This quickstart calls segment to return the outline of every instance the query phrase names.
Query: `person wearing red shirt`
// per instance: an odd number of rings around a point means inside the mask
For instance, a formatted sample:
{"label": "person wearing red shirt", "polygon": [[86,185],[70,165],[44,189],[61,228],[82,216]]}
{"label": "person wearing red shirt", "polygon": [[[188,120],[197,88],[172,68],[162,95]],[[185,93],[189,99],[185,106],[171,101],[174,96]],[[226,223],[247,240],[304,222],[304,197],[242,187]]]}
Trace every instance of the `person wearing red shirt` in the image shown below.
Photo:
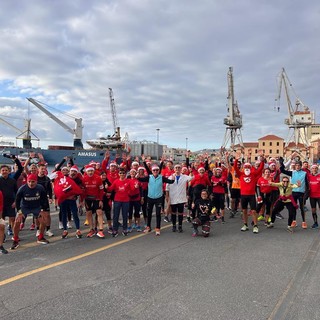
{"label": "person wearing red shirt", "polygon": [[195,219],[196,212],[195,207],[194,205],[196,200],[201,198],[201,193],[203,189],[206,189],[211,186],[211,183],[206,172],[204,167],[200,167],[198,170],[198,174],[193,177],[195,178],[191,181],[190,186],[190,193],[192,200],[191,206],[192,208],[192,219]]}
{"label": "person wearing red shirt", "polygon": [[309,190],[310,204],[312,213],[313,221],[314,219],[314,224],[312,225],[312,229],[317,229],[318,227],[317,212],[316,214],[317,207],[317,203],[319,208],[320,208],[320,173],[318,173],[319,167],[315,164],[311,166],[311,172],[306,174],[308,178],[309,184]]}
{"label": "person wearing red shirt", "polygon": [[227,183],[226,175],[222,175],[222,170],[220,167],[216,167],[215,169],[214,167],[214,174],[211,179],[212,187],[213,205],[216,209],[216,215],[221,216],[221,220],[223,224],[225,222],[224,218],[225,200],[225,187]]}
{"label": "person wearing red shirt", "polygon": [[254,226],[253,227],[253,233],[257,234],[259,231],[257,224],[256,199],[255,192],[256,194],[256,184],[258,179],[261,175],[262,171],[264,167],[264,159],[265,158],[261,157],[260,162],[258,169],[256,169],[249,163],[245,163],[243,166],[243,171],[239,171],[238,164],[239,159],[237,157],[234,162],[234,168],[240,180],[241,207],[242,207],[244,225],[241,229],[241,231],[249,231],[248,224],[248,204],[250,207],[252,214]]}
{"label": "person wearing red shirt", "polygon": [[135,169],[131,169],[129,173],[130,173],[129,182],[131,190],[129,194],[130,199],[129,203],[128,218],[128,233],[132,232],[133,227],[132,226],[132,218],[134,218],[134,222],[137,232],[141,232],[140,219],[141,201],[145,201],[144,200],[142,192],[142,183],[136,178],[137,172]]}
{"label": "person wearing red shirt", "polygon": [[[271,198],[273,187],[270,186],[270,182],[274,182],[270,175],[270,170],[269,168],[265,168],[263,174],[263,176],[258,179],[257,184],[257,190],[256,188],[257,194],[257,213],[260,214],[260,212],[265,206],[265,216],[261,213],[262,218],[261,220],[265,219],[265,223],[268,224],[271,212]],[[259,219],[260,215],[259,214],[258,221],[260,221]]]}
{"label": "person wearing red shirt", "polygon": [[[147,202],[148,186],[148,182],[142,182],[140,181],[142,188],[141,206],[142,214],[143,214],[145,227],[146,227],[147,223]],[[147,175],[145,168],[141,166],[142,167],[138,167],[138,173],[137,177],[140,178],[146,177]]]}
{"label": "person wearing red shirt", "polygon": [[[161,175],[167,178],[169,178],[172,174],[176,173],[175,172],[172,159],[165,162],[167,163],[166,164],[165,166],[161,171]],[[168,204],[166,210],[164,210],[165,205],[165,201],[166,197],[165,196],[166,184],[163,184],[163,188],[164,194],[162,204],[162,211],[164,211],[164,222],[170,222],[169,215],[171,212],[171,208]]]}
{"label": "person wearing red shirt", "polygon": [[128,214],[130,197],[129,196],[131,189],[130,181],[126,177],[126,171],[122,167],[119,171],[119,179],[116,179],[108,189],[109,192],[114,192],[113,218],[113,237],[118,237],[118,230],[120,225],[119,220],[120,212],[122,213],[123,223],[123,230],[122,234],[127,237],[128,231],[127,232],[128,224]]}
{"label": "person wearing red shirt", "polygon": [[[100,238],[104,238],[105,236],[103,232],[103,212],[102,210],[103,206],[103,202],[104,188],[101,177],[95,174],[95,168],[92,166],[87,166],[85,169],[86,174],[83,177],[82,181],[84,188],[84,200],[86,211],[86,219],[88,220],[90,229],[89,233],[87,235],[88,238],[92,238],[96,234]],[[99,231],[96,233],[94,229],[93,218],[93,213],[97,214],[98,227]]]}

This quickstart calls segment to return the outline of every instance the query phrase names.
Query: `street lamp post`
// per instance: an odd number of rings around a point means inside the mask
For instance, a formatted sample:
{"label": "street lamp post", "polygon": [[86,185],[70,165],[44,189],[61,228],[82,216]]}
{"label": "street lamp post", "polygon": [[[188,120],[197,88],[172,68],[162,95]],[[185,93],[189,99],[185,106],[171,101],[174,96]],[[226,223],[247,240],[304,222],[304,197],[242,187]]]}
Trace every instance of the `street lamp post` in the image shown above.
{"label": "street lamp post", "polygon": [[159,159],[159,133],[160,129],[158,129],[160,128],[156,129],[157,133],[157,146],[156,155],[158,161]]}

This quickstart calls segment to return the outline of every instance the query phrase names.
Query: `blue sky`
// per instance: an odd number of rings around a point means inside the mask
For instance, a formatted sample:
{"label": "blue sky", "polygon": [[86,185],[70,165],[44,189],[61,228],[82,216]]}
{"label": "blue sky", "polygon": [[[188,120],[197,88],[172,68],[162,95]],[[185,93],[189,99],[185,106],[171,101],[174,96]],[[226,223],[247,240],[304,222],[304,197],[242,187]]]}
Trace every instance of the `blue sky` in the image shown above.
{"label": "blue sky", "polygon": [[[108,87],[113,89],[119,124],[123,135],[127,132],[131,140],[156,140],[159,127],[159,141],[172,147],[185,147],[187,137],[190,150],[221,147],[225,131],[223,120],[227,114],[227,74],[229,66],[233,67],[235,96],[244,122],[242,132],[243,140],[250,142],[268,134],[275,134],[285,139],[288,129],[283,123],[288,116],[285,101],[281,101],[280,112],[276,112],[277,76],[284,67],[300,99],[314,111],[319,110],[320,56],[320,3],[315,0],[305,2],[292,0],[274,1],[258,1],[250,0],[230,1],[202,0],[198,1],[184,0],[171,1],[167,0],[78,1],[2,0],[0,4],[0,38],[1,44],[0,77],[0,117],[23,129],[23,118],[30,117],[32,130],[41,140],[42,147],[52,144],[72,145],[72,136],[25,99],[31,97],[55,108],[83,119],[85,140],[114,133],[109,103]],[[0,123],[0,136],[14,139],[17,135],[12,129]],[[73,128],[73,119],[49,109],[53,113]],[[319,115],[315,119],[320,122]]]}

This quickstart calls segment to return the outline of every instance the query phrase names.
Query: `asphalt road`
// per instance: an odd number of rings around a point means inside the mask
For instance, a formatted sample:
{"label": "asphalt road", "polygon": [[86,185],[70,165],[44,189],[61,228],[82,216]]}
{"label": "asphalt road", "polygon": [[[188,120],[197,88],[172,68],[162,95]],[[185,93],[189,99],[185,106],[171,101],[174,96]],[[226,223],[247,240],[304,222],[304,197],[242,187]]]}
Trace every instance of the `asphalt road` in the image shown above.
{"label": "asphalt road", "polygon": [[[154,233],[146,234],[134,232],[125,237],[112,238],[109,234],[105,239],[91,238],[75,239],[74,228],[67,239],[60,239],[61,231],[54,227],[55,236],[50,239],[50,245],[35,244],[35,233],[27,228],[31,222],[31,217],[26,221],[26,228],[20,233],[21,245],[16,251],[11,251],[6,255],[0,255],[0,319],[80,319],[228,319],[276,319],[320,319],[320,297],[319,284],[320,280],[319,231],[297,227],[292,235],[286,231],[286,220],[277,220],[274,229],[268,229],[260,222],[260,233],[256,235],[252,233],[252,227],[248,233],[239,231],[242,225],[239,214],[233,219],[228,219],[223,225],[219,222],[212,224],[212,232],[209,238],[191,237],[190,224],[184,222],[184,233],[173,233],[169,223],[162,223],[163,227],[160,237],[156,237]],[[56,213],[53,213],[53,226],[58,226]],[[307,221],[310,228],[312,220],[309,209]],[[5,246],[9,248],[12,240],[8,240]],[[299,212],[297,222],[302,224]]]}

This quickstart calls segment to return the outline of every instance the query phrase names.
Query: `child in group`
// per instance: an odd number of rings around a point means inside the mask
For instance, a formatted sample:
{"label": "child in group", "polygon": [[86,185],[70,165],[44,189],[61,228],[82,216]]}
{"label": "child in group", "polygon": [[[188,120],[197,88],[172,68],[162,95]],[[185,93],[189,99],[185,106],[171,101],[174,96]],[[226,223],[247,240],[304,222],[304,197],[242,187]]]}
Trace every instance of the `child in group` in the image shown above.
{"label": "child in group", "polygon": [[212,208],[212,204],[210,198],[209,200],[209,195],[208,190],[204,189],[201,191],[201,195],[200,199],[197,199],[193,205],[192,203],[192,209],[195,209],[196,215],[196,217],[192,220],[193,228],[194,228],[192,236],[195,237],[198,235],[198,226],[202,226],[202,233],[204,237],[208,237],[210,233],[210,216]]}

